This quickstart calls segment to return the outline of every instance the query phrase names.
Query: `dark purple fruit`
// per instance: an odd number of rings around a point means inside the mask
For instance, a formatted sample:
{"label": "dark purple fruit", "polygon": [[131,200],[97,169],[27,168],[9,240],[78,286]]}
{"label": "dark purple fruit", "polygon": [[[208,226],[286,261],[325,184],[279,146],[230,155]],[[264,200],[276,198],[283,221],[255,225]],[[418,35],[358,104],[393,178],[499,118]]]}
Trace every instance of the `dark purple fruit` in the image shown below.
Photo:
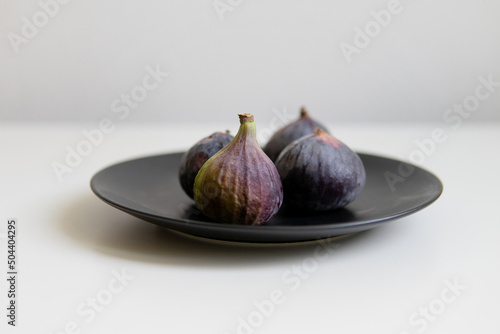
{"label": "dark purple fruit", "polygon": [[272,161],[276,161],[277,157],[285,147],[294,141],[306,135],[314,133],[315,129],[319,128],[326,132],[328,132],[325,126],[311,118],[304,106],[302,107],[300,113],[300,118],[297,120],[281,128],[273,135],[264,148],[264,152],[269,156]]}
{"label": "dark purple fruit", "polygon": [[283,184],[284,194],[284,202],[288,207],[316,211],[320,211],[341,208],[354,200],[361,192],[366,182],[366,173],[362,162],[358,155],[344,144],[324,131],[317,129],[314,133],[293,142],[285,148],[276,161],[276,165]]}
{"label": "dark purple fruit", "polygon": [[279,175],[274,164],[261,149],[256,138],[256,128],[252,114],[239,114],[241,126],[238,132],[231,142],[208,160],[203,166],[196,177],[194,187],[194,197],[196,205],[204,215],[218,222],[247,225],[259,225],[269,220],[280,208],[283,198],[283,191]]}
{"label": "dark purple fruit", "polygon": [[188,196],[192,198],[194,197],[193,192],[193,187],[195,178],[201,168],[206,161],[230,142],[233,138],[233,136],[229,134],[229,131],[224,132],[216,132],[198,142],[185,153],[182,158],[179,171],[179,178],[181,186]]}

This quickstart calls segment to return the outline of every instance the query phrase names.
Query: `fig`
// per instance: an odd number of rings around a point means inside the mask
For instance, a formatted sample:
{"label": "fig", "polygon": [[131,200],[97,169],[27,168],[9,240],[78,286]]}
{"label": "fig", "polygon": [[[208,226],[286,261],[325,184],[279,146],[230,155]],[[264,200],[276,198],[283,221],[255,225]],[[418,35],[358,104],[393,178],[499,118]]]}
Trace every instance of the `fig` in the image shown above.
{"label": "fig", "polygon": [[194,199],[197,206],[204,215],[218,222],[247,225],[259,225],[269,220],[279,209],[283,201],[283,190],[280,177],[274,164],[263,151],[258,144],[256,136],[256,127],[253,114],[239,114],[240,124],[239,130],[232,141],[209,159],[202,167],[195,179],[194,188]]}
{"label": "fig", "polygon": [[329,132],[325,126],[311,118],[305,107],[302,106],[299,119],[279,129],[270,139],[264,148],[264,152],[269,156],[272,161],[276,161],[278,156],[284,148],[295,140],[307,135],[312,134],[317,127],[324,131]]}
{"label": "fig", "polygon": [[366,173],[362,161],[356,153],[339,140],[320,129],[316,129],[314,133],[303,137],[293,142],[284,149],[275,162],[282,181],[284,192],[284,204],[288,207],[313,211],[321,211],[335,209],[343,207],[357,198],[364,187],[366,179]]}
{"label": "fig", "polygon": [[221,132],[216,132],[207,137],[200,140],[187,151],[182,157],[179,172],[179,178],[181,186],[188,196],[192,198],[194,197],[193,191],[194,181],[196,176],[203,165],[206,161],[231,141],[233,137],[227,130],[225,133]]}

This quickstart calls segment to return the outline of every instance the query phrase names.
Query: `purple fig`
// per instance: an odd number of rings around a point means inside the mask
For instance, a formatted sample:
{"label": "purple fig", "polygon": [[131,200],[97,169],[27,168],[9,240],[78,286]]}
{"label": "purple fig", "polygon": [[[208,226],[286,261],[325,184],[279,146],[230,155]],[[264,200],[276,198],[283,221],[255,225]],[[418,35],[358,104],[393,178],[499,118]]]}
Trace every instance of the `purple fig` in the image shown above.
{"label": "purple fig", "polygon": [[194,199],[197,206],[204,215],[218,222],[248,225],[259,225],[269,220],[279,209],[283,200],[283,190],[279,175],[274,164],[261,149],[256,138],[256,128],[253,115],[249,114],[238,114],[241,124],[238,132],[231,142],[208,160],[203,166],[196,177],[194,187]]}
{"label": "purple fig", "polygon": [[365,185],[366,175],[362,161],[357,154],[344,144],[324,131],[317,129],[313,134],[305,136],[293,142],[284,149],[275,162],[282,181],[284,190],[284,203],[291,208],[319,211],[341,208],[356,199]]}
{"label": "purple fig", "polygon": [[216,132],[209,136],[199,141],[186,152],[182,157],[179,172],[179,177],[180,183],[183,189],[189,197],[193,198],[193,187],[195,178],[201,168],[206,161],[231,141],[234,137],[227,131],[224,133],[220,132]]}
{"label": "purple fig", "polygon": [[316,128],[319,128],[326,132],[328,132],[325,126],[311,118],[304,106],[303,108],[302,106],[299,119],[279,129],[270,139],[264,148],[264,152],[274,161],[276,161],[277,157],[285,147],[294,141],[306,135],[312,134]]}

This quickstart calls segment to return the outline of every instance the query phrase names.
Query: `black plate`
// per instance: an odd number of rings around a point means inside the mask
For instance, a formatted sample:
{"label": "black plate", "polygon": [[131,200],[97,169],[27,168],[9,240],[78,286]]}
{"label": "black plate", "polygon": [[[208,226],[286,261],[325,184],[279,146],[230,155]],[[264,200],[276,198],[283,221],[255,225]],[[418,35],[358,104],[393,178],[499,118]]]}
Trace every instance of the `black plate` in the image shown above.
{"label": "black plate", "polygon": [[[364,164],[367,175],[367,180],[364,190],[358,198],[343,209],[313,214],[287,212],[284,208],[268,222],[260,226],[231,225],[214,222],[202,215],[196,208],[193,201],[181,189],[178,179],[178,167],[183,153],[174,153],[137,159],[116,164],[97,173],[91,180],[91,187],[94,193],[105,202],[136,217],[164,227],[193,235],[222,240],[246,242],[293,242],[313,240],[353,233],[373,228],[385,222],[411,214],[426,207],[437,199],[442,191],[442,184],[436,176],[418,167],[387,158],[364,154],[359,154]],[[398,179],[392,188],[385,177],[397,175]],[[410,176],[411,168],[415,168]]]}

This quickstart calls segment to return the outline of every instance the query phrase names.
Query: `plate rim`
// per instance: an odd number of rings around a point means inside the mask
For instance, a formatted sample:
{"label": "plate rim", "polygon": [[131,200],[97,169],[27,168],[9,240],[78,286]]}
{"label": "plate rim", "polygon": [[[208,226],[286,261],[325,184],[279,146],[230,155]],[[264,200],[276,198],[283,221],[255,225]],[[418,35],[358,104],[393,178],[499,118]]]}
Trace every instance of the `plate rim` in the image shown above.
{"label": "plate rim", "polygon": [[223,230],[229,228],[241,231],[270,230],[274,230],[279,231],[288,230],[297,232],[303,229],[312,230],[318,230],[351,227],[376,224],[405,217],[421,210],[432,204],[442,195],[444,188],[442,181],[433,173],[422,167],[400,160],[378,155],[356,151],[358,155],[407,164],[423,171],[432,176],[437,183],[439,187],[437,195],[424,203],[409,210],[405,210],[388,216],[367,220],[348,222],[339,222],[322,224],[302,225],[253,225],[227,224],[215,222],[193,220],[186,218],[180,219],[148,213],[121,205],[113,202],[108,199],[96,189],[96,179],[98,175],[110,169],[123,164],[141,160],[156,158],[166,156],[184,154],[185,150],[175,152],[151,155],[125,160],[106,166],[94,174],[90,181],[90,187],[93,193],[106,204],[133,215],[146,216],[160,220],[164,220],[181,225],[196,225]]}

